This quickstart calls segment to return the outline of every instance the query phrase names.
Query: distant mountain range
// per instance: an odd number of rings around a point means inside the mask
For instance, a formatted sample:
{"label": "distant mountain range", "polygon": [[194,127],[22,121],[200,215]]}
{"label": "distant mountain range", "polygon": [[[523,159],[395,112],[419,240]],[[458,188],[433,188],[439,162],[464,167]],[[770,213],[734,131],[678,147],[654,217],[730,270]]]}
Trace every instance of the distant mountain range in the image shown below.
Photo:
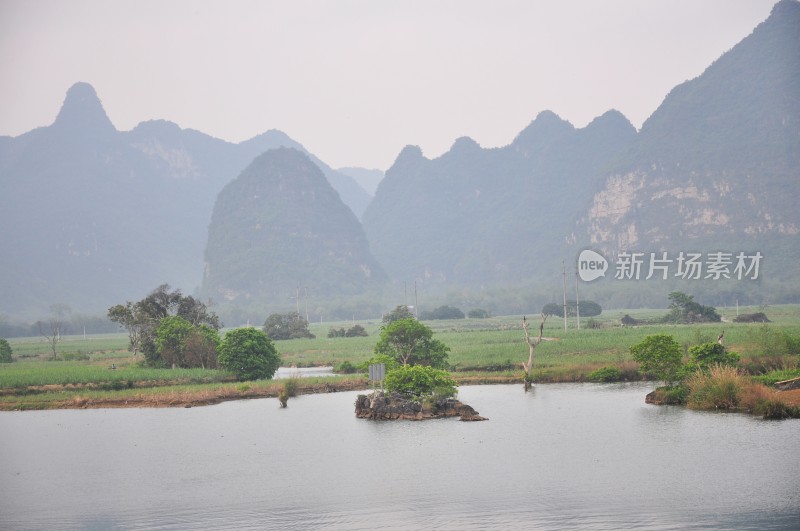
{"label": "distant mountain range", "polygon": [[559,296],[563,270],[574,276],[578,252],[589,247],[603,253],[615,266],[621,254],[638,252],[676,260],[681,251],[728,254],[763,255],[758,282],[702,282],[687,283],[676,277],[677,262],[665,282],[613,282],[607,277],[583,288],[603,302],[618,306],[663,304],[670,289],[692,290],[720,303],[800,300],[800,210],[796,206],[800,188],[800,3],[793,0],[778,2],[769,18],[697,78],[677,86],[637,133],[624,117],[613,110],[579,130],[550,112],[541,113],[509,146],[484,150],[468,137],[457,140],[449,152],[432,161],[423,157],[418,147],[407,146],[387,173],[362,220],[374,253],[393,279],[425,285],[427,291],[459,290],[459,299],[481,301],[494,286],[514,286],[530,295]]}
{"label": "distant mountain range", "polygon": [[[235,145],[165,121],[148,121],[127,132],[117,131],[107,116],[92,86],[79,82],[70,88],[55,122],[15,138],[0,137],[0,221],[0,250],[0,314],[19,319],[46,317],[50,305],[60,301],[79,311],[102,312],[109,306],[122,301],[140,298],[165,281],[190,293],[201,284],[208,225],[216,195],[259,154],[278,147],[289,147],[305,151],[301,145],[276,129]],[[371,197],[350,177],[333,169],[309,154],[344,202],[359,216],[366,207]]]}
{"label": "distant mountain range", "polygon": [[[550,111],[541,112],[508,146],[486,150],[469,138],[459,138],[443,156],[428,160],[416,146],[406,146],[386,173],[355,168],[331,169],[281,132],[273,130],[236,145],[163,121],[144,122],[128,133],[115,130],[92,87],[81,82],[71,88],[55,123],[14,138],[0,136],[0,313],[15,319],[42,318],[51,303],[63,302],[82,312],[101,312],[113,304],[140,298],[162,282],[215,299],[225,314],[251,318],[243,308],[288,307],[298,303],[298,287],[315,284],[315,310],[328,316],[397,305],[397,295],[412,285],[432,300],[508,313],[536,310],[561,293],[565,270],[573,277],[579,252],[591,248],[611,263],[605,277],[583,285],[584,294],[608,307],[664,304],[669,290],[693,292],[703,304],[800,302],[800,182],[800,2],[781,0],[762,24],[697,78],[676,86],[638,132],[621,113],[611,110],[579,130]],[[735,257],[736,253],[764,257],[757,280],[702,278],[691,282],[670,270],[667,280],[614,279],[620,264],[633,253],[670,258],[673,269],[681,252]]]}

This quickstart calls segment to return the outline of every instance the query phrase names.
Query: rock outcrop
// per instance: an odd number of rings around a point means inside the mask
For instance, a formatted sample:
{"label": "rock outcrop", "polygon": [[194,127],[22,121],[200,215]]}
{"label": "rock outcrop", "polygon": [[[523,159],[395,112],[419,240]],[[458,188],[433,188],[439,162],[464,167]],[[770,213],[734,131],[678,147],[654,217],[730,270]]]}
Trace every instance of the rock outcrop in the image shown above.
{"label": "rock outcrop", "polygon": [[408,399],[397,393],[388,394],[376,391],[368,395],[358,395],[355,404],[355,411],[357,418],[363,418],[377,420],[421,420],[434,418],[459,417],[461,421],[480,421],[488,419],[479,415],[472,407],[452,398],[435,400],[431,402],[420,403]]}

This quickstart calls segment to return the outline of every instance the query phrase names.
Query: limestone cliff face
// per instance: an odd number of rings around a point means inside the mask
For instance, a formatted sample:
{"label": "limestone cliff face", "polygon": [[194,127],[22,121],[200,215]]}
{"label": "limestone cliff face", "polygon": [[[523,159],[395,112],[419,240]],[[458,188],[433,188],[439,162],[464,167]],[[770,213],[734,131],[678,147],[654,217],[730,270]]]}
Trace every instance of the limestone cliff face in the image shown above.
{"label": "limestone cliff face", "polygon": [[785,0],[776,5],[770,17],[741,42],[711,65],[701,76],[676,87],[643,126],[635,143],[606,175],[604,184],[593,196],[586,215],[579,222],[579,231],[589,245],[611,252],[642,247],[651,249],[690,244],[695,240],[729,241],[795,237],[800,233],[800,211],[794,204],[800,182],[800,110],[796,95],[800,94],[800,2]]}

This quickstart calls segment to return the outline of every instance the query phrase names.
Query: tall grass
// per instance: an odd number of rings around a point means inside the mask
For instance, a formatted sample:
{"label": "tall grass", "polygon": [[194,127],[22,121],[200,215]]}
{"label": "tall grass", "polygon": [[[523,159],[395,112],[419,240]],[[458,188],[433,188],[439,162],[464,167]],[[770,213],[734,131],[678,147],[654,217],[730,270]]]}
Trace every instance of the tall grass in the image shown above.
{"label": "tall grass", "polygon": [[708,372],[698,371],[687,380],[686,384],[689,390],[686,403],[689,408],[705,410],[720,409],[738,409],[761,415],[765,418],[776,419],[800,415],[799,408],[787,404],[778,392],[752,379],[734,367],[716,365]]}
{"label": "tall grass", "polygon": [[687,379],[686,384],[689,390],[689,395],[687,399],[687,406],[693,409],[733,409],[739,406],[741,395],[745,386],[751,381],[735,367],[714,365],[709,372],[697,371]]}

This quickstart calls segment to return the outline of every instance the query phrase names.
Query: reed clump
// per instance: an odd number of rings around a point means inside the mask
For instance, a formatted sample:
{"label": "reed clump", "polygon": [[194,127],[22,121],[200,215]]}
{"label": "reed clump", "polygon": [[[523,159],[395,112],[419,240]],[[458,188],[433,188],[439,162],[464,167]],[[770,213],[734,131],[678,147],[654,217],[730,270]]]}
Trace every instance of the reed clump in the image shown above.
{"label": "reed clump", "polygon": [[706,410],[717,409],[734,409],[739,406],[741,394],[750,381],[746,376],[735,367],[719,365],[718,364],[711,367],[709,371],[697,371],[690,376],[686,382],[689,392],[687,399],[687,407],[694,409]]}
{"label": "reed clump", "polygon": [[771,419],[797,417],[800,412],[800,408],[788,404],[783,398],[779,392],[757,382],[737,368],[728,366],[714,365],[708,372],[698,371],[689,377],[686,382],[688,393],[686,404],[689,408],[702,410],[725,409],[735,409],[747,411]]}
{"label": "reed clump", "polygon": [[278,399],[282,408],[286,408],[290,397],[296,397],[300,383],[300,380],[298,376],[293,376],[284,380],[282,388],[278,391]]}

